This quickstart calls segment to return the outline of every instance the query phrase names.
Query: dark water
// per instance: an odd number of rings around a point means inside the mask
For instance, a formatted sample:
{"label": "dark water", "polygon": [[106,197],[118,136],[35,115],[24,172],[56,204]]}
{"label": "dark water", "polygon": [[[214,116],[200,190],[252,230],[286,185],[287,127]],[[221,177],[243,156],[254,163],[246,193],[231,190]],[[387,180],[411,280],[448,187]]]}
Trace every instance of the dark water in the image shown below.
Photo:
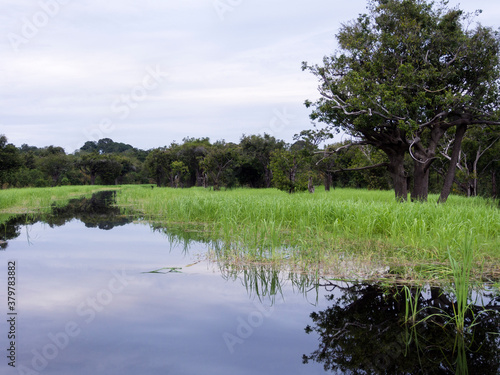
{"label": "dark water", "polygon": [[[314,280],[261,267],[237,269],[203,260],[209,245],[192,239],[197,234],[176,229],[161,229],[123,217],[114,209],[105,210],[98,200],[87,200],[74,203],[41,221],[18,218],[3,226],[2,235],[7,242],[0,253],[4,270],[1,284],[6,285],[8,261],[15,261],[15,369],[7,364],[12,360],[1,356],[0,374],[394,374],[450,374],[459,373],[496,374],[500,372],[499,335],[500,314],[494,310],[500,303],[496,295],[485,296],[485,302],[493,308],[489,314],[478,313],[480,328],[461,340],[436,318],[411,329],[400,323],[405,310],[403,300],[387,295],[397,291],[373,285],[335,283],[325,280]],[[421,294],[421,307],[440,305],[444,310],[452,308],[447,295],[435,290],[428,290]],[[8,322],[2,330],[0,341],[4,350],[10,347]],[[10,319],[5,295],[3,321]]]}

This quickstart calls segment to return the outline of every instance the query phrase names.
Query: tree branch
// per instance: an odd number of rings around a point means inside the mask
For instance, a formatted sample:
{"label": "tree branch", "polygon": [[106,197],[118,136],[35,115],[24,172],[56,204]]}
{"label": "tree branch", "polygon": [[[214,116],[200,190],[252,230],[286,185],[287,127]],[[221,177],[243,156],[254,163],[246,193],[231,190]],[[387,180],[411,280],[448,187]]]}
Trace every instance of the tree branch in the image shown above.
{"label": "tree branch", "polygon": [[336,105],[331,108],[334,109],[338,109],[343,111],[346,116],[357,116],[367,114],[370,116],[376,115],[381,117],[387,120],[392,120],[396,119],[400,120],[404,120],[404,118],[397,117],[390,114],[386,109],[382,107],[389,115],[390,117],[378,111],[374,111],[370,108],[353,112],[349,112],[346,108],[347,104],[336,95],[327,94],[324,90],[320,90],[321,95],[330,100],[334,101]]}
{"label": "tree branch", "polygon": [[340,147],[334,150],[330,151],[325,151],[327,150],[321,151],[317,151],[313,153],[317,154],[333,154],[343,149],[349,148],[355,146],[366,145],[370,143],[366,141],[359,141],[361,142],[350,143]]}
{"label": "tree branch", "polygon": [[355,171],[364,170],[382,167],[386,167],[389,166],[389,163],[383,162],[385,163],[381,163],[369,166],[355,168],[343,169],[342,168],[337,170],[329,170],[327,171],[333,173],[344,172]]}
{"label": "tree branch", "polygon": [[444,111],[439,113],[435,116],[429,121],[423,124],[419,125],[419,128],[423,128],[428,126],[433,123],[440,117],[444,116],[448,113]]}

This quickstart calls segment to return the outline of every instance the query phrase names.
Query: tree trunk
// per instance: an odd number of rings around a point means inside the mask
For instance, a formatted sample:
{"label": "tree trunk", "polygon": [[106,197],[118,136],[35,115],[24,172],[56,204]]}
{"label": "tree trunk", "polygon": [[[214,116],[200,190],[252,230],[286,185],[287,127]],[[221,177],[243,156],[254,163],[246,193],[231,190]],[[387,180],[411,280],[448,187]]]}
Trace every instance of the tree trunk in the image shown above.
{"label": "tree trunk", "polygon": [[454,179],[459,156],[461,149],[461,144],[464,136],[467,129],[467,125],[463,124],[461,125],[457,125],[451,158],[450,162],[445,178],[441,194],[438,200],[438,203],[445,203],[451,191],[453,184]]}
{"label": "tree trunk", "polygon": [[296,168],[295,159],[294,157],[292,167],[290,168],[289,175],[290,185],[289,192],[290,194],[295,192],[295,188],[296,172]]}
{"label": "tree trunk", "polygon": [[310,175],[308,182],[308,189],[309,193],[314,193],[315,190],[312,178]]}
{"label": "tree trunk", "polygon": [[[435,126],[427,136],[426,134],[427,146],[425,146],[423,141],[418,138],[419,140],[415,142],[414,155],[412,155],[414,162],[414,182],[411,197],[411,201],[420,201],[422,202],[427,201],[429,184],[430,167],[435,160],[436,152],[438,146],[446,130],[444,126]],[[418,136],[424,136],[421,131]]]}
{"label": "tree trunk", "polygon": [[264,169],[264,181],[266,189],[271,187],[272,177],[272,172],[271,170],[267,165]]}
{"label": "tree trunk", "polygon": [[404,167],[404,153],[392,153],[388,155],[390,162],[388,168],[388,170],[392,178],[395,192],[395,196],[397,201],[403,202],[407,201],[408,190],[407,185],[407,179]]}
{"label": "tree trunk", "polygon": [[497,191],[496,176],[496,172],[494,168],[492,171],[492,194],[493,198],[497,199]]}
{"label": "tree trunk", "polygon": [[203,181],[203,176],[201,172],[197,169],[195,171],[195,186],[204,186]]}
{"label": "tree trunk", "polygon": [[411,200],[412,202],[416,201],[425,202],[427,201],[428,194],[429,180],[429,171],[428,162],[422,163],[414,160],[414,182],[413,189],[411,193]]}
{"label": "tree trunk", "polygon": [[478,175],[477,167],[479,160],[482,155],[481,151],[481,147],[479,147],[477,153],[476,152],[476,157],[473,163],[473,172],[472,179],[473,177],[472,184],[472,191],[473,189],[472,196],[477,196]]}
{"label": "tree trunk", "polygon": [[324,185],[325,183],[325,191],[330,191],[330,190],[332,183],[332,173],[328,172],[325,172]]}

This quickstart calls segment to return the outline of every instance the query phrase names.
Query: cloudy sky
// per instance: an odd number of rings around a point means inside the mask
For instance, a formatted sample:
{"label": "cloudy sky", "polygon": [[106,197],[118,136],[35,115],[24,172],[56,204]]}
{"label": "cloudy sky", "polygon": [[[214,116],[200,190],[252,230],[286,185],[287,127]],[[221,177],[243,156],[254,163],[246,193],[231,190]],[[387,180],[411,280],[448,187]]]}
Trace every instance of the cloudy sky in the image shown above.
{"label": "cloudy sky", "polygon": [[[270,134],[291,143],[294,134],[310,127],[309,112],[303,105],[304,100],[317,98],[317,83],[314,76],[301,70],[301,61],[316,63],[336,49],[334,37],[342,22],[347,22],[366,10],[366,0],[311,0],[305,1],[265,0],[0,0],[0,134],[5,134],[10,142],[18,146],[24,143],[41,147],[51,145],[63,146],[70,153],[87,142],[106,137],[144,149],[166,145],[187,137],[209,137],[213,141],[220,139],[237,143],[243,134]],[[484,10],[478,19],[482,24],[496,28],[500,27],[500,3],[496,0],[461,0],[460,5],[465,11]],[[458,5],[458,0],[451,0],[450,5]]]}

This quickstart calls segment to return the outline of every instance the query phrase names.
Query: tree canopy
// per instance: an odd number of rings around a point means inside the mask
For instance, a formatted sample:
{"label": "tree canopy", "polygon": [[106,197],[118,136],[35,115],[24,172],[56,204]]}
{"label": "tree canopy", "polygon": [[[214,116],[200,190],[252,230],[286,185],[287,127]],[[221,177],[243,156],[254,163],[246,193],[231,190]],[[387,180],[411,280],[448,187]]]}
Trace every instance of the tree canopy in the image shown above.
{"label": "tree canopy", "polygon": [[[315,102],[306,101],[306,106],[314,108],[310,118],[326,124],[324,131],[342,131],[359,139],[358,144],[370,144],[382,150],[388,157],[388,170],[392,177],[397,199],[407,200],[407,172],[404,166],[404,157],[409,154],[413,158],[414,178],[412,198],[422,200],[427,198],[430,165],[435,161],[442,138],[446,133],[456,131],[457,137],[456,147],[460,147],[461,137],[469,125],[486,124],[498,125],[499,85],[499,60],[500,42],[498,32],[478,24],[472,27],[473,15],[467,14],[457,8],[448,8],[446,2],[437,3],[424,0],[371,0],[368,6],[368,14],[360,15],[356,20],[343,24],[337,36],[339,51],[324,58],[322,65],[308,65],[305,61],[302,66],[318,77],[321,97]],[[453,159],[449,164],[454,173]]]}

